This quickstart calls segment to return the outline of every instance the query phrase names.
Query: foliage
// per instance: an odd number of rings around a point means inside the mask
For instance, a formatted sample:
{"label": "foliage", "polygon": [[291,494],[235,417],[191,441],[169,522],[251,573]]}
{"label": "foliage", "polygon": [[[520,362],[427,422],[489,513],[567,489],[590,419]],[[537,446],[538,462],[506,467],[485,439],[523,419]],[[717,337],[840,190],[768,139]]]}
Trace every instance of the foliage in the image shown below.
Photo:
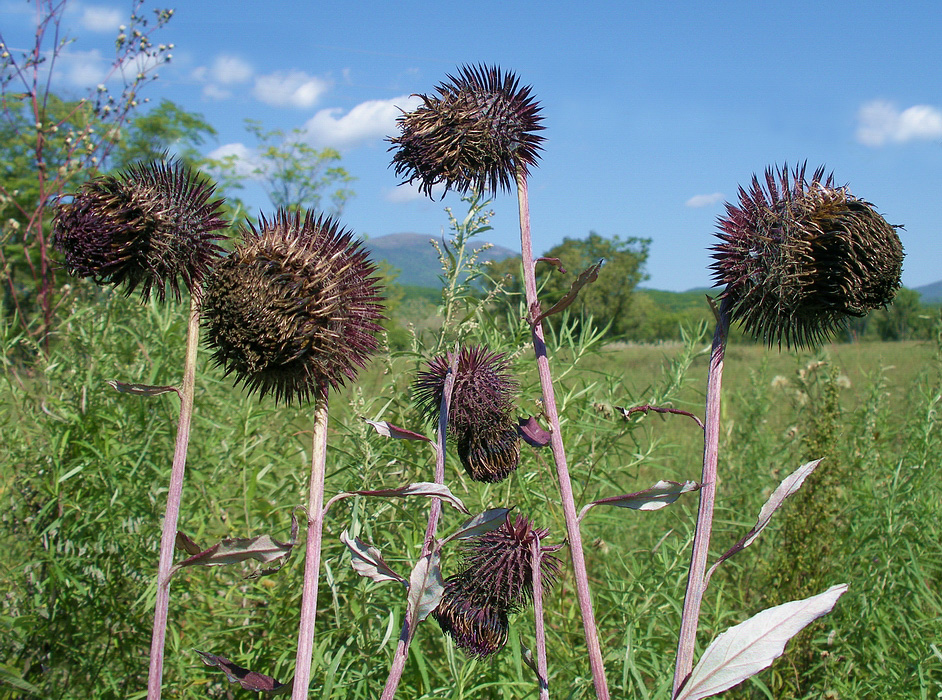
{"label": "foliage", "polygon": [[130,120],[122,133],[108,162],[113,169],[123,169],[139,161],[148,162],[159,160],[169,154],[193,167],[201,158],[198,148],[204,144],[208,138],[217,136],[216,129],[206,121],[202,114],[186,111],[168,99],[162,99],[158,105]]}

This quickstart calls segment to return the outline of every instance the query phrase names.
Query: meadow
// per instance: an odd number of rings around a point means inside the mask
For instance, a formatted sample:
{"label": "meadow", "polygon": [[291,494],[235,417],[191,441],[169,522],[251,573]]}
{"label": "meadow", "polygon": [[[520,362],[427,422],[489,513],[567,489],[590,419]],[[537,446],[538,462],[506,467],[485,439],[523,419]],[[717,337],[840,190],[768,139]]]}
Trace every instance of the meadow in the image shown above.
{"label": "meadow", "polygon": [[[938,421],[942,390],[941,342],[833,344],[804,353],[733,342],[727,354],[715,556],[750,529],[764,500],[785,475],[809,459],[825,458],[816,475],[785,506],[759,541],[720,568],[707,593],[699,640],[701,649],[715,634],[773,604],[816,593],[838,582],[851,585],[832,613],[805,629],[773,667],[724,696],[740,698],[930,698],[942,691],[942,491],[936,475],[942,452]],[[178,402],[173,394],[145,397],[117,393],[109,379],[158,385],[177,382],[187,315],[182,305],[141,304],[81,284],[71,308],[65,308],[48,356],[13,326],[3,325],[0,439],[5,448],[0,475],[0,698],[137,698],[144,697],[157,550]],[[577,506],[602,497],[637,491],[660,479],[699,479],[703,433],[684,415],[624,414],[619,409],[648,404],[702,414],[708,340],[705,328],[687,330],[688,342],[656,346],[606,345],[590,323],[565,325],[549,341]],[[292,515],[305,498],[310,446],[310,409],[247,397],[202,354],[180,530],[199,543],[266,534],[288,541]],[[697,500],[690,495],[656,513],[596,507],[582,527],[602,645],[613,698],[668,698]],[[376,698],[383,685],[405,609],[404,591],[394,583],[376,584],[356,575],[340,536],[344,529],[379,548],[392,568],[407,573],[422,546],[427,500],[357,497],[335,504],[326,519],[311,695],[324,698]],[[174,577],[163,690],[167,698],[235,698],[249,695],[202,663],[195,650],[224,655],[241,665],[286,681],[293,672],[303,558],[300,547],[276,573],[245,579],[252,565],[185,569]],[[381,420],[432,435],[410,401],[409,385],[442,337],[415,338],[411,350],[381,353],[357,383],[331,395],[326,494],[430,481],[434,455],[425,443],[385,440],[361,419]],[[538,687],[524,657],[533,645],[532,611],[514,616],[508,646],[488,662],[467,658],[429,617],[419,628],[399,691],[400,698],[536,698]],[[500,485],[472,483],[449,454],[447,482],[473,513],[503,504],[529,516],[559,543],[565,535],[549,451],[524,446],[521,467]],[[550,692],[559,699],[593,696],[571,576],[566,573],[546,597]],[[462,327],[463,343],[483,342],[510,355],[521,382],[517,404],[520,415],[537,415],[539,391],[523,324],[493,326],[478,307]],[[452,532],[466,517],[446,508],[441,531]],[[445,576],[454,564],[445,553]]]}

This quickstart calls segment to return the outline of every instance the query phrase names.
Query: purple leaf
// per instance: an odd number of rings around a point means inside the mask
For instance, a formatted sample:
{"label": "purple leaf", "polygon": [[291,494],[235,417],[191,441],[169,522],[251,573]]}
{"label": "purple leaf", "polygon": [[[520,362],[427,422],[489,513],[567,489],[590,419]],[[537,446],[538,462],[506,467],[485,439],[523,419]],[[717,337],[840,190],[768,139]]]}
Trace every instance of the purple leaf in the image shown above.
{"label": "purple leaf", "polygon": [[464,525],[441,542],[441,546],[454,539],[465,539],[483,534],[498,529],[506,520],[508,513],[512,510],[509,508],[494,508],[481,513],[464,523]]}
{"label": "purple leaf", "polygon": [[771,665],[783,652],[788,641],[815,619],[830,612],[840,597],[848,588],[848,584],[839,584],[818,595],[802,600],[789,602],[763,611],[717,636],[704,652],[696,666],[674,700],[697,700],[723,692]]}
{"label": "purple leaf", "polygon": [[577,297],[580,290],[586,285],[597,280],[599,272],[603,264],[604,260],[599,260],[597,263],[591,266],[581,273],[577,279],[573,282],[569,291],[557,302],[548,310],[536,316],[530,323],[534,326],[547,317],[554,314],[562,311],[569,307]]}
{"label": "purple leaf", "polygon": [[180,550],[185,552],[189,555],[194,555],[198,554],[203,550],[200,546],[182,531],[176,531],[175,547]]}
{"label": "purple leaf", "polygon": [[788,497],[795,493],[800,488],[804,481],[817,468],[821,459],[805,463],[782,481],[762,507],[756,524],[746,535],[715,562],[706,575],[704,585],[708,582],[714,571],[722,562],[749,546],[768,525],[773,515]]}
{"label": "purple leaf", "polygon": [[694,481],[687,481],[682,483],[662,480],[651,487],[642,491],[630,494],[605,498],[592,502],[583,507],[578,517],[580,522],[589,510],[596,505],[609,505],[624,508],[647,511],[660,509],[675,502],[682,494],[698,490],[701,485]]}
{"label": "purple leaf", "polygon": [[[292,518],[292,539],[288,542],[281,542],[266,534],[250,538],[227,538],[212,546],[191,556],[171,569],[171,576],[182,568],[190,566],[219,566],[243,562],[251,559],[266,564],[284,559],[289,556],[296,541],[297,526],[296,517]],[[269,568],[254,572],[249,576],[253,578],[274,572],[278,568]],[[188,547],[198,546],[189,538],[179,532],[176,539],[179,546],[182,537],[186,539]]]}
{"label": "purple leaf", "polygon": [[[421,496],[438,498],[449,503],[458,510],[466,514],[470,513],[459,498],[453,494],[447,486],[430,482],[418,482],[404,486],[392,489],[366,490],[349,492],[339,495],[343,497],[348,497],[354,495],[392,497],[403,497],[416,495]],[[334,497],[332,501],[338,498]]]}
{"label": "purple leaf", "polygon": [[385,421],[372,421],[364,419],[366,423],[370,425],[382,436],[391,438],[420,441],[432,442],[431,439],[421,434],[395,426]]}
{"label": "purple leaf", "polygon": [[292,687],[292,683],[283,684],[269,676],[246,669],[232,662],[224,657],[196,650],[205,665],[216,667],[223,671],[231,683],[238,683],[243,688],[251,691],[268,693],[272,695],[281,695],[289,693]]}
{"label": "purple leaf", "polygon": [[388,566],[377,548],[364,542],[357,537],[351,539],[349,533],[345,530],[341,535],[340,539],[347,546],[351,553],[351,563],[355,571],[360,575],[377,582],[397,581],[408,587],[408,582]]}
{"label": "purple leaf", "polygon": [[165,385],[158,386],[154,385],[139,384],[122,382],[110,379],[107,383],[118,392],[123,393],[142,396],[155,396],[166,393],[173,392],[179,393],[179,389],[175,386]]}
{"label": "purple leaf", "polygon": [[416,624],[422,621],[439,605],[444,591],[444,586],[439,565],[440,555],[437,551],[421,558],[410,573],[408,601],[408,611],[412,612]]}
{"label": "purple leaf", "polygon": [[542,428],[535,417],[530,416],[526,419],[518,419],[518,432],[525,442],[530,445],[536,447],[544,447],[550,443],[551,439],[551,433]]}
{"label": "purple leaf", "polygon": [[551,264],[562,274],[566,274],[567,270],[563,266],[561,261],[559,258],[551,257],[540,257],[534,260],[535,263],[544,262]]}

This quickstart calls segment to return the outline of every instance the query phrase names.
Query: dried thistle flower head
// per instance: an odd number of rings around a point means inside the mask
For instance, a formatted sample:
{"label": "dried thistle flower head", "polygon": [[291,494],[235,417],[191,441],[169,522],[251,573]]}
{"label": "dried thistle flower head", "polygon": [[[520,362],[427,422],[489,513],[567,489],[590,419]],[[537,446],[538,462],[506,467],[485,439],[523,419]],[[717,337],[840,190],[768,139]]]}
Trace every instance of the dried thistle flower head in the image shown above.
{"label": "dried thistle flower head", "polygon": [[376,269],[362,245],[329,216],[280,210],[270,222],[262,216],[257,229],[253,226],[243,230],[243,240],[229,257],[220,263],[206,285],[203,304],[203,321],[215,362],[261,396],[271,392],[277,401],[308,400],[324,384],[336,387],[353,378],[379,346],[376,337],[383,309],[379,280],[374,275]]}
{"label": "dried thistle flower head", "polygon": [[[509,625],[507,615],[518,612],[531,602],[533,593],[532,582],[533,573],[531,548],[535,538],[544,539],[549,534],[547,529],[534,529],[528,519],[518,515],[513,522],[509,517],[497,530],[470,539],[465,546],[462,571],[446,580],[444,593],[440,604],[432,614],[439,623],[443,631],[453,637],[457,645],[470,655],[484,657],[499,651],[506,643]],[[541,574],[545,588],[552,588],[558,576],[560,561],[556,556],[544,553],[541,558]]]}
{"label": "dried thistle flower head", "polygon": [[213,233],[229,225],[221,216],[222,199],[212,199],[214,186],[180,161],[136,164],[117,176],[104,176],[85,183],[71,201],[57,207],[54,222],[54,245],[64,254],[66,266],[72,274],[93,279],[100,284],[124,285],[128,296],[140,287],[142,300],[147,301],[152,290],[162,302],[168,289],[177,301],[181,295],[179,279],[191,294],[201,283],[222,250],[215,242],[224,236]]}
{"label": "dried thistle flower head", "polygon": [[[475,346],[459,350],[448,422],[449,433],[456,439],[460,461],[473,480],[484,482],[496,482],[505,479],[519,464],[519,440],[512,399],[518,385],[510,375],[507,358],[504,354],[490,352],[486,347]],[[450,353],[431,359],[428,370],[419,373],[413,387],[417,407],[430,420],[438,421],[445,381],[452,358]]]}
{"label": "dried thistle flower head", "polygon": [[731,319],[741,322],[746,331],[769,344],[804,347],[826,340],[845,323],[848,316],[865,316],[869,311],[891,303],[899,287],[904,252],[895,227],[887,223],[870,203],[852,196],[846,187],[835,187],[832,173],[825,178],[823,168],[819,168],[808,182],[804,164],[790,175],[786,164],[780,171],[766,170],[765,188],[754,175],[750,190],[740,189],[738,206],[727,204],[727,215],[718,221],[720,242],[712,248],[714,282],[727,285],[723,295],[731,300]]}
{"label": "dried thistle flower head", "polygon": [[437,96],[419,95],[424,103],[414,111],[403,114],[398,120],[402,135],[389,139],[396,151],[392,161],[396,174],[411,183],[418,181],[420,190],[431,196],[432,187],[439,184],[463,193],[473,190],[481,193],[513,189],[518,170],[525,175],[538,159],[543,137],[534,133],[542,129],[539,104],[530,96],[531,87],[519,87],[519,79],[511,72],[504,72],[497,66],[466,66],[436,88]]}

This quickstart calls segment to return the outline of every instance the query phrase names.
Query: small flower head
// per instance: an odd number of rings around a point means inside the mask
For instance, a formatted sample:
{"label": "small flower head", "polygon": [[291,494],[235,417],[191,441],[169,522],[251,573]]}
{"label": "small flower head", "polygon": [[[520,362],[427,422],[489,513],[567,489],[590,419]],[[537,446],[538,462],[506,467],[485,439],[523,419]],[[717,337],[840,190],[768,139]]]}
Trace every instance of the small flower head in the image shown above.
{"label": "small flower head", "polygon": [[221,215],[222,199],[211,199],[215,188],[180,161],[134,165],[117,176],[104,176],[85,183],[71,201],[57,208],[54,223],[54,244],[64,255],[67,268],[75,275],[90,278],[101,284],[124,285],[128,296],[140,287],[142,300],[147,301],[152,290],[162,302],[168,289],[175,299],[180,300],[180,279],[190,293],[199,286],[222,250],[215,242],[223,237],[214,232],[228,225]]}
{"label": "small flower head", "polygon": [[[448,426],[449,432],[457,441],[459,458],[472,479],[484,482],[496,482],[505,479],[519,464],[519,442],[512,399],[518,385],[511,377],[505,355],[491,352],[484,347],[476,346],[459,350],[450,408]],[[419,373],[413,387],[418,409],[430,420],[438,420],[446,377],[452,360],[451,353],[431,359],[428,370]]]}
{"label": "small flower head", "polygon": [[411,183],[418,181],[420,190],[431,196],[432,187],[439,184],[463,193],[473,190],[479,192],[495,192],[499,189],[510,190],[514,185],[518,171],[525,175],[538,159],[543,137],[534,133],[542,129],[539,104],[530,96],[531,87],[519,87],[519,79],[511,72],[502,72],[498,66],[462,66],[457,76],[448,76],[448,81],[436,86],[437,96],[420,95],[424,104],[398,118],[402,136],[389,139],[396,151],[392,161],[396,174]]}
{"label": "small flower head", "polygon": [[[447,579],[441,603],[432,614],[445,632],[453,637],[457,645],[470,655],[484,657],[496,652],[506,643],[508,630],[507,614],[518,612],[532,600],[532,546],[535,538],[543,539],[549,534],[547,529],[534,529],[525,517],[517,516],[513,523],[509,517],[498,529],[469,540],[464,552],[464,569],[458,574]],[[550,554],[542,553],[540,568],[544,586],[548,589],[556,582],[561,560]]]}
{"label": "small flower head", "polygon": [[270,222],[262,217],[258,226],[243,230],[243,242],[221,263],[207,283],[203,305],[203,320],[215,362],[253,391],[274,394],[276,401],[308,400],[324,384],[336,387],[355,376],[378,346],[376,336],[383,309],[379,281],[373,276],[376,270],[361,244],[329,217],[280,210]]}
{"label": "small flower head", "polygon": [[903,249],[895,229],[867,202],[851,195],[846,187],[835,187],[832,174],[825,177],[823,168],[817,170],[808,183],[803,165],[790,175],[787,166],[778,171],[767,169],[764,188],[756,176],[749,191],[740,188],[739,207],[727,203],[727,215],[719,221],[719,243],[712,248],[714,261],[712,267],[716,284],[726,284],[724,295],[732,304],[731,318],[741,322],[746,331],[772,345],[809,346],[827,339],[844,324],[848,316],[860,316],[890,303],[900,285]]}

